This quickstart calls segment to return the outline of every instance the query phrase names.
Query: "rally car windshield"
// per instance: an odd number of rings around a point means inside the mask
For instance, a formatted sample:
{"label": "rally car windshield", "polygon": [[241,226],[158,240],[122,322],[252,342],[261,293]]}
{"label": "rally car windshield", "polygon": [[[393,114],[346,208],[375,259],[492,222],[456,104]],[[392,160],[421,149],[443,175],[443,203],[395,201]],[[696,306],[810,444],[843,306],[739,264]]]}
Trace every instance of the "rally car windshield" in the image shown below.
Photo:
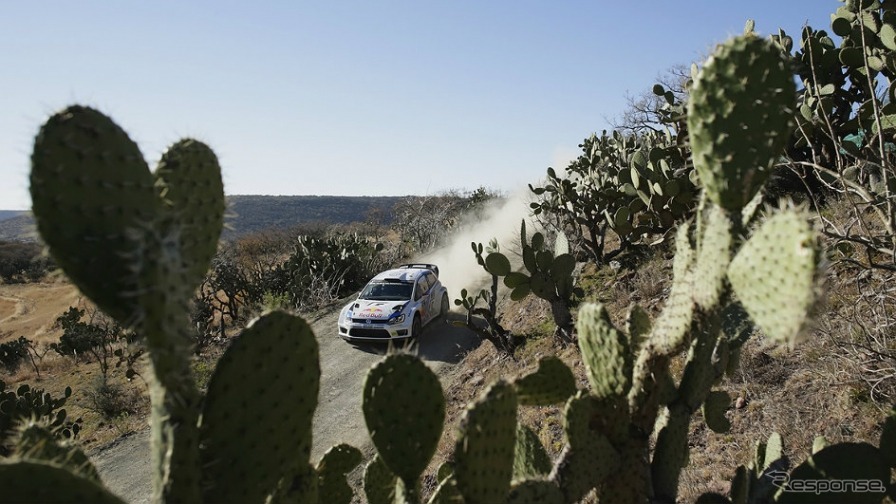
{"label": "rally car windshield", "polygon": [[407,300],[411,299],[413,288],[413,283],[397,282],[390,282],[386,283],[369,283],[363,290],[359,296],[359,299],[372,300],[392,301]]}

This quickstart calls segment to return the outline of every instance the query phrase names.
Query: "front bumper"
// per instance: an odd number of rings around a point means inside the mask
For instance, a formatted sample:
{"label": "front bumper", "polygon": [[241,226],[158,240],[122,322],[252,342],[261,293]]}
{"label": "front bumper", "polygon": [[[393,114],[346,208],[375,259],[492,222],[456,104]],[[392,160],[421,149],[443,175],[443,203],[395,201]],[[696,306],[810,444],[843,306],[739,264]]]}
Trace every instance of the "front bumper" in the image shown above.
{"label": "front bumper", "polygon": [[347,320],[341,320],[338,325],[338,332],[340,337],[347,341],[363,341],[367,342],[376,341],[386,341],[407,339],[411,337],[412,329],[411,324],[407,322],[400,324],[389,325],[382,320],[370,319],[349,319]]}

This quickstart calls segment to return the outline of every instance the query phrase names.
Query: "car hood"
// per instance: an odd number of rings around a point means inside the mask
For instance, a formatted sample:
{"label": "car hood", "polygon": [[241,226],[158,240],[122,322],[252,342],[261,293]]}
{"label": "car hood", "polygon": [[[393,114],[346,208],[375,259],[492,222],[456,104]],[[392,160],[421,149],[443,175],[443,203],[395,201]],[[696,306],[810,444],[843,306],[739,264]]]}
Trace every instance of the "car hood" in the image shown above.
{"label": "car hood", "polygon": [[402,307],[409,301],[391,301],[369,300],[359,300],[352,303],[350,308],[353,318],[388,319],[394,314],[402,312],[398,307]]}

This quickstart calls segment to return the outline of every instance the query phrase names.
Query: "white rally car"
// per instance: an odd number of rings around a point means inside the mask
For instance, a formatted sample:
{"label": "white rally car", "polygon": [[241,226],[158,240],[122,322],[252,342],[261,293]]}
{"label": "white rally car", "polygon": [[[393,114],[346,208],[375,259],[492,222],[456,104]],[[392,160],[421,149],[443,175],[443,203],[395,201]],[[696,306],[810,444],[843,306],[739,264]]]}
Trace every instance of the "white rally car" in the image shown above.
{"label": "white rally car", "polygon": [[447,315],[449,308],[449,300],[446,288],[441,283],[438,278],[438,266],[431,264],[405,264],[378,274],[365,286],[356,299],[343,308],[338,318],[338,331],[340,336],[347,341],[374,341],[407,340],[419,337],[425,324],[441,316]]}

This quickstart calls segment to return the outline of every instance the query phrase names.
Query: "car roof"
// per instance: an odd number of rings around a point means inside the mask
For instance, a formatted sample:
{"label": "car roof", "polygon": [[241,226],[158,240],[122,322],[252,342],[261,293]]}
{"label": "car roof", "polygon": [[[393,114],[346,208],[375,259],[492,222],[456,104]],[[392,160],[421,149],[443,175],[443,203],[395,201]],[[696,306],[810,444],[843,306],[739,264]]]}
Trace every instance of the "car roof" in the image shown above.
{"label": "car roof", "polygon": [[428,272],[433,273],[431,269],[427,267],[413,267],[406,265],[396,268],[387,270],[376,275],[371,281],[390,282],[413,282],[423,274]]}

